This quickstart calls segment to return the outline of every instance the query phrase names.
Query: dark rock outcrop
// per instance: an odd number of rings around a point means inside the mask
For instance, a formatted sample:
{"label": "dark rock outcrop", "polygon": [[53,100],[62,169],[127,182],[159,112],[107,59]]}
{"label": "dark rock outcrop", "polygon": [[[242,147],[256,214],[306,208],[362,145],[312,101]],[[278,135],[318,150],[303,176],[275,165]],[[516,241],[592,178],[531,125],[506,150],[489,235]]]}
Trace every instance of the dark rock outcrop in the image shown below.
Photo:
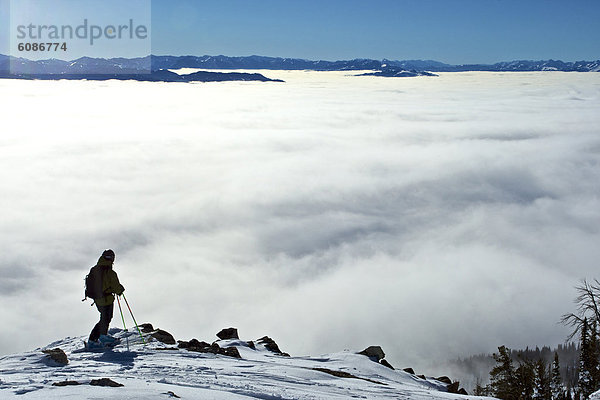
{"label": "dark rock outcrop", "polygon": [[325,368],[313,368],[313,370],[326,373],[333,376],[341,378],[344,378],[361,379],[356,376],[347,372],[343,371],[338,371]]}
{"label": "dark rock outcrop", "polygon": [[404,368],[403,371],[413,375],[415,375],[415,371],[411,368],[410,367],[408,368]]}
{"label": "dark rock outcrop", "polygon": [[53,386],[62,387],[66,386],[70,386],[81,385],[81,383],[76,381],[72,381],[67,380],[59,382],[55,382],[51,385]]}
{"label": "dark rock outcrop", "polygon": [[150,333],[155,330],[154,329],[151,323],[145,323],[140,325],[139,326],[139,327],[142,333]]}
{"label": "dark rock outcrop", "polygon": [[325,373],[339,378],[343,378],[358,379],[362,380],[381,385],[385,385],[384,383],[366,378],[359,377],[344,371],[340,371],[332,370],[325,368],[313,368],[313,370]]}
{"label": "dark rock outcrop", "polygon": [[446,376],[442,376],[435,379],[437,380],[448,385],[452,384],[452,382],[450,378]]}
{"label": "dark rock outcrop", "polygon": [[156,331],[151,334],[151,336],[155,338],[157,340],[163,343],[172,345],[176,344],[176,342],[174,338],[171,334],[166,331],[159,329],[156,330]]}
{"label": "dark rock outcrop", "polygon": [[215,342],[209,346],[204,348],[201,350],[199,351],[202,353],[206,353],[219,354],[220,349],[221,351],[221,346],[216,342]]}
{"label": "dark rock outcrop", "polygon": [[289,357],[289,354],[282,352],[279,348],[277,344],[274,340],[267,336],[264,336],[257,341],[258,344],[260,344],[264,345],[266,349],[272,352],[280,355]]}
{"label": "dark rock outcrop", "polygon": [[378,362],[383,359],[384,359],[385,355],[385,354],[380,346],[369,346],[364,350],[358,353],[359,354],[364,355],[368,357],[374,361]]}
{"label": "dark rock outcrop", "polygon": [[94,386],[115,387],[123,387],[124,385],[111,380],[112,379],[106,378],[100,378],[102,379],[91,380],[90,385]]}
{"label": "dark rock outcrop", "polygon": [[214,354],[218,354],[221,349],[219,345],[215,342],[211,344],[210,347],[207,348],[207,352],[213,353]]}
{"label": "dark rock outcrop", "polygon": [[468,396],[470,394],[465,389],[460,387],[460,381],[456,381],[451,383],[448,385],[448,393],[460,394],[464,396]]}
{"label": "dark rock outcrop", "polygon": [[464,395],[468,395],[468,393],[464,388],[460,388],[460,382],[458,381],[454,381],[456,382],[453,382],[447,386],[447,389],[449,393]]}
{"label": "dark rock outcrop", "polygon": [[187,349],[190,351],[200,351],[203,349],[208,348],[211,346],[209,343],[202,341],[198,341],[196,338],[192,339],[188,342],[184,341],[178,341],[178,347]]}
{"label": "dark rock outcrop", "polygon": [[216,342],[209,344],[205,342],[201,342],[195,339],[190,340],[192,341],[187,342],[183,341],[179,341],[178,347],[187,349],[189,351],[193,351],[203,353],[207,353],[223,355],[227,356],[241,359],[242,358],[237,348],[232,346],[231,347],[221,348]]}
{"label": "dark rock outcrop", "polygon": [[233,339],[239,339],[238,332],[239,331],[235,328],[231,327],[230,328],[226,328],[221,330],[221,331],[216,334],[217,337],[222,340]]}
{"label": "dark rock outcrop", "polygon": [[228,348],[224,348],[220,349],[219,354],[231,357],[240,359],[242,358],[237,348],[235,347],[226,347]]}
{"label": "dark rock outcrop", "polygon": [[449,393],[458,393],[460,383],[457,381],[456,381],[448,385],[447,389]]}
{"label": "dark rock outcrop", "polygon": [[395,370],[395,369],[387,360],[383,359],[382,359],[378,362],[388,368],[393,369],[391,370]]}
{"label": "dark rock outcrop", "polygon": [[54,348],[56,349],[52,349],[42,350],[43,354],[44,353],[51,359],[55,362],[61,365],[67,365],[69,361],[66,355],[63,350],[59,348]]}

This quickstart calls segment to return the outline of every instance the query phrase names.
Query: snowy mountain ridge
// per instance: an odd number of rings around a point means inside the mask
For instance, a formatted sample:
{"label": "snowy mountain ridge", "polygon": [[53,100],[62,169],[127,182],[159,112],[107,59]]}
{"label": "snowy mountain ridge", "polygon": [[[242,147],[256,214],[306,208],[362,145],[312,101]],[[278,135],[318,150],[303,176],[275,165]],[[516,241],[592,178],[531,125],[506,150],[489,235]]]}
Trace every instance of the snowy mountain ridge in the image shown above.
{"label": "snowy mountain ridge", "polygon": [[99,352],[82,351],[84,337],[68,337],[33,351],[0,357],[0,398],[45,399],[166,399],[171,398],[194,399],[341,399],[354,398],[377,399],[466,399],[475,397],[451,393],[448,377],[436,379],[393,369],[373,356],[347,351],[312,357],[293,357],[281,352],[275,342],[267,337],[249,343],[236,338],[237,334],[227,339],[220,339],[210,344],[193,340],[174,346],[174,339],[163,330],[145,330],[145,344],[138,333],[114,328],[109,331],[122,342],[113,349]]}
{"label": "snowy mountain ridge", "polygon": [[171,70],[185,68],[212,69],[312,70],[319,71],[340,71],[379,70],[387,68],[401,69],[406,71],[453,72],[482,71],[504,72],[511,71],[559,71],[596,72],[600,71],[600,60],[567,62],[559,60],[523,60],[500,62],[493,64],[467,64],[453,65],[431,60],[390,60],[358,59],[331,61],[259,56],[255,55],[235,57],[222,55],[214,56],[207,55],[201,56],[162,56],[152,55],[140,58],[114,58],[108,59],[84,57],[69,61],[51,59],[34,61],[0,54],[0,73],[6,73],[10,68],[13,72],[35,74],[134,74],[145,71]]}

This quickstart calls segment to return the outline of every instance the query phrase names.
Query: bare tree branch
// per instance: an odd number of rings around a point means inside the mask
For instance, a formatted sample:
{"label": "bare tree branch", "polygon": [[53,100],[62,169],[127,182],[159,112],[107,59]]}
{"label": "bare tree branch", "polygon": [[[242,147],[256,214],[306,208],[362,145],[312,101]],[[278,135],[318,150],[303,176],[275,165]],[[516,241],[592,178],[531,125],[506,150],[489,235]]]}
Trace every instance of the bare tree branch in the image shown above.
{"label": "bare tree branch", "polygon": [[581,284],[575,287],[579,295],[575,299],[576,308],[577,312],[573,313],[564,314],[561,318],[560,322],[565,325],[573,328],[573,330],[566,340],[570,340],[580,332],[585,318],[587,318],[588,322],[591,324],[600,322],[600,282],[598,279],[594,279],[594,283],[589,283],[584,279]]}

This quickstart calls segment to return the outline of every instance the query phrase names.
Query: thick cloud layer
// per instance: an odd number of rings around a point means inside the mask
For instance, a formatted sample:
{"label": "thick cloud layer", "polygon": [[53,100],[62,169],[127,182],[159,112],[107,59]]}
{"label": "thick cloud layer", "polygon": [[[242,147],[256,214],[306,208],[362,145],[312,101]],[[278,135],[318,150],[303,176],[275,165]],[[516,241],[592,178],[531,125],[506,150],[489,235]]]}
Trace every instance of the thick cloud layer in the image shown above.
{"label": "thick cloud layer", "polygon": [[116,268],[138,320],[154,323],[181,338],[209,339],[222,327],[235,325],[246,339],[270,334],[291,354],[314,354],[381,344],[393,365],[418,367],[439,360],[493,350],[500,344],[516,347],[561,343],[567,331],[557,323],[561,314],[572,310],[573,286],[582,278],[596,278],[600,245],[600,75],[557,73],[476,73],[444,74],[436,78],[394,79],[348,76],[342,73],[268,71],[265,75],[286,79],[286,84],[254,83],[174,84],[127,82],[52,82],[0,81],[3,127],[0,139],[0,178],[3,184],[0,271],[1,314],[0,354],[38,347],[60,337],[87,334],[97,319],[97,311],[80,302],[84,275],[105,247],[117,252]]}

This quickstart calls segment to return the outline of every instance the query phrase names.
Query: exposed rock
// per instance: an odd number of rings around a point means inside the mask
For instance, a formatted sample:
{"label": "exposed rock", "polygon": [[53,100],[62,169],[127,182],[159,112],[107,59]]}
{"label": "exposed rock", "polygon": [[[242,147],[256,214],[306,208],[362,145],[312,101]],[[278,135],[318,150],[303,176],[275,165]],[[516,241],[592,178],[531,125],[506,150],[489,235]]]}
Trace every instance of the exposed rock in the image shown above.
{"label": "exposed rock", "polygon": [[222,340],[233,339],[239,339],[238,332],[236,328],[230,327],[231,328],[226,328],[221,330],[221,331],[216,334],[218,338]]}
{"label": "exposed rock", "polygon": [[190,340],[192,341],[187,342],[183,341],[179,341],[179,348],[184,348],[190,351],[194,351],[204,353],[209,353],[223,355],[227,356],[241,359],[242,358],[237,348],[232,346],[233,347],[221,348],[217,342],[210,344],[205,342],[201,342],[195,339]]}
{"label": "exposed rock", "polygon": [[256,349],[255,345],[253,341],[249,341],[247,342],[246,342],[248,347],[254,350]]}
{"label": "exposed rock", "polygon": [[458,392],[457,393],[457,394],[464,395],[469,395],[469,394],[464,388],[460,388]]}
{"label": "exposed rock", "polygon": [[210,347],[210,344],[204,341],[199,341],[196,339],[192,339],[189,343],[189,347],[196,348],[201,348]]}
{"label": "exposed rock", "polygon": [[330,375],[342,378],[350,378],[359,379],[358,377],[354,375],[344,371],[340,371],[332,370],[325,368],[313,368],[313,370],[326,373]]}
{"label": "exposed rock", "polygon": [[171,397],[176,398],[180,398],[180,396],[176,395],[173,391],[169,391],[165,393],[163,393]]}
{"label": "exposed rock", "polygon": [[422,375],[417,375],[417,377],[421,379],[426,380],[426,376],[421,374]]}
{"label": "exposed rock", "polygon": [[76,381],[72,381],[67,380],[59,382],[55,382],[51,385],[54,386],[62,387],[67,386],[81,385],[81,383]]}
{"label": "exposed rock", "polygon": [[270,351],[280,355],[289,357],[289,354],[285,353],[282,352],[274,340],[267,336],[264,336],[257,341],[258,344],[260,344],[264,345],[266,349]]}
{"label": "exposed rock", "polygon": [[170,345],[176,344],[176,342],[173,336],[169,333],[163,330],[159,329],[154,332],[153,332],[151,336],[155,338],[157,340],[163,343],[168,344],[172,344]]}
{"label": "exposed rock", "polygon": [[48,355],[52,360],[61,365],[67,365],[69,361],[68,360],[66,355],[63,350],[59,348],[54,348],[56,349],[42,350],[42,352]]}
{"label": "exposed rock", "polygon": [[313,368],[313,370],[329,374],[330,375],[341,378],[345,378],[358,379],[382,385],[386,385],[384,383],[366,378],[363,378],[356,376],[344,371],[340,371],[332,370],[325,368]]}
{"label": "exposed rock", "polygon": [[369,347],[362,351],[357,354],[365,355],[373,360],[378,362],[385,357],[385,354],[380,346],[369,346]]}
{"label": "exposed rock", "polygon": [[460,383],[457,381],[456,381],[452,383],[447,387],[449,393],[458,393]]}
{"label": "exposed rock", "polygon": [[216,342],[212,343],[208,349],[209,352],[215,354],[219,354],[219,350],[221,350],[221,346]]}
{"label": "exposed rock", "polygon": [[150,333],[155,330],[154,329],[151,323],[145,323],[140,325],[139,326],[139,327],[142,333]]}
{"label": "exposed rock", "polygon": [[242,358],[237,348],[235,347],[228,347],[226,348],[222,348],[220,349],[219,354],[223,355],[240,359]]}
{"label": "exposed rock", "polygon": [[415,375],[415,373],[413,369],[409,367],[410,368],[407,368],[403,369],[403,371],[413,375]]}
{"label": "exposed rock", "polygon": [[383,359],[382,359],[378,362],[383,365],[393,370],[395,370],[395,369],[387,360]]}
{"label": "exposed rock", "polygon": [[187,349],[190,351],[200,351],[211,346],[209,343],[202,341],[198,341],[198,340],[194,338],[188,342],[184,341],[178,341],[178,347]]}
{"label": "exposed rock", "polygon": [[100,378],[102,379],[91,380],[90,385],[95,386],[119,387],[125,386],[124,385],[111,380],[112,379],[106,378]]}
{"label": "exposed rock", "polygon": [[448,385],[452,384],[452,382],[450,378],[446,376],[442,376],[435,379],[437,380]]}
{"label": "exposed rock", "polygon": [[190,342],[190,346],[188,349],[191,351],[200,351],[207,348],[209,348],[212,346],[208,343],[203,341],[201,342],[196,343],[198,344],[191,344]]}

